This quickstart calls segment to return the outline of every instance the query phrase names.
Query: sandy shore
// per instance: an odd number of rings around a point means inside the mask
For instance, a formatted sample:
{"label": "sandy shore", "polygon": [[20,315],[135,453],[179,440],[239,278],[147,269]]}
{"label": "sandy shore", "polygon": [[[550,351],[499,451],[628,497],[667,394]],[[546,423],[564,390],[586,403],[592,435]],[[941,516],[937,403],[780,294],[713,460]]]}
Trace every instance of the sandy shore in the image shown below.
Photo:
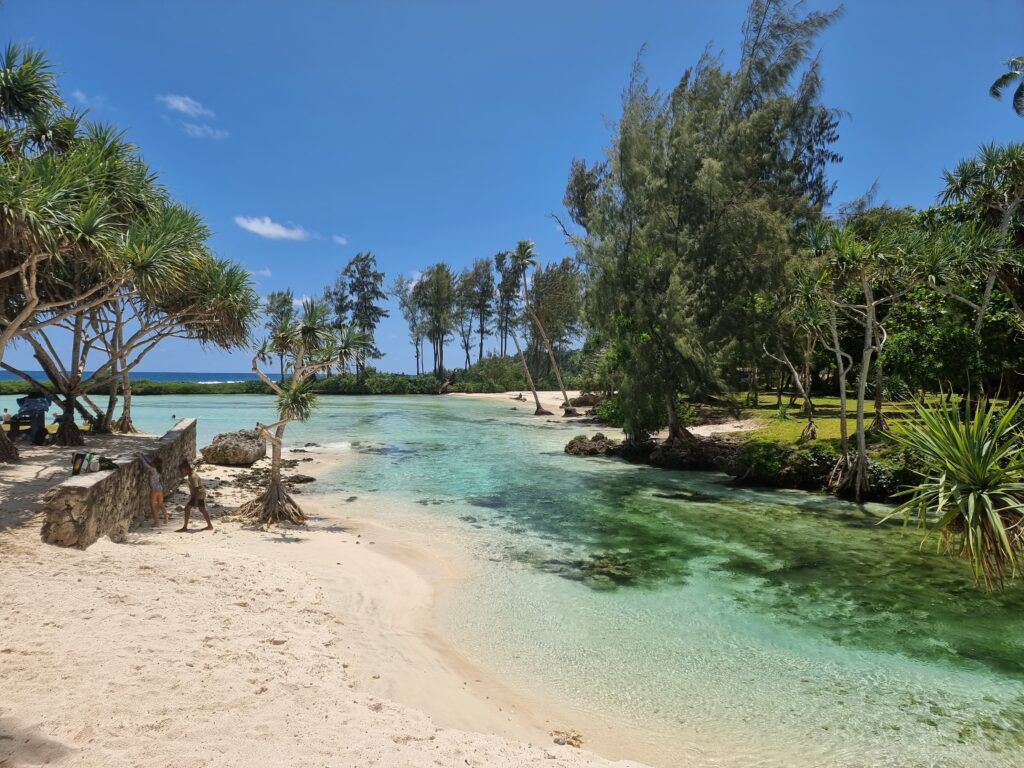
{"label": "sandy shore", "polygon": [[[518,407],[527,408],[532,414],[535,404],[531,391],[524,392],[512,391],[501,393],[453,393],[447,396],[477,399],[505,404],[512,404]],[[706,424],[689,428],[692,433],[703,436],[708,436],[713,434],[751,431],[760,427],[760,421],[752,419],[734,419],[714,424]],[[543,408],[560,417],[562,413],[561,406],[564,399],[561,392],[557,391],[538,391],[538,397]],[[581,430],[586,432],[599,431],[611,436],[621,437],[621,430],[604,426],[591,428],[590,420],[585,418],[562,417],[567,424],[577,420],[588,428]],[[566,392],[571,399],[580,396],[580,390],[570,390]],[[520,401],[515,398],[519,395],[525,397],[526,401]],[[579,408],[580,414],[589,409]],[[659,434],[655,433],[653,437],[657,438]]]}
{"label": "sandy shore", "polygon": [[[121,546],[102,540],[84,552],[42,545],[31,496],[60,478],[60,461],[48,464],[43,455],[16,468],[0,467],[0,655],[3,691],[0,700],[0,766],[46,764],[69,766],[510,766],[620,766],[580,749],[555,744],[551,731],[572,728],[475,669],[429,628],[435,590],[459,579],[459,558],[435,545],[423,549],[414,533],[388,530],[364,521],[372,512],[373,499],[332,500],[330,507],[300,497],[310,516],[309,528],[259,532],[223,516],[245,495],[234,483],[241,471],[204,467],[216,531],[179,534],[181,493],[171,499],[172,525],[161,529],[140,528]],[[302,473],[318,476],[333,464],[322,455],[293,455]]]}

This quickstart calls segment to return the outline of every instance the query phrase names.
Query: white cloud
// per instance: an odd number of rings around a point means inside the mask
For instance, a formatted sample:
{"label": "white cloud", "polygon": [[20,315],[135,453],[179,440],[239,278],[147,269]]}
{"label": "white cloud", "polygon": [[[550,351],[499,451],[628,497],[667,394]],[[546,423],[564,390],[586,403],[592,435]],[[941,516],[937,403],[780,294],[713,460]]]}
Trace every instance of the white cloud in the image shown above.
{"label": "white cloud", "polygon": [[272,271],[268,268],[262,268],[255,270],[250,270],[250,274],[256,276],[261,277],[268,278],[272,276]]}
{"label": "white cloud", "polygon": [[248,217],[239,215],[234,218],[235,223],[242,228],[259,236],[270,239],[278,239],[302,241],[309,239],[310,233],[302,227],[297,225],[288,226],[275,222],[269,216],[257,217]]}
{"label": "white cloud", "polygon": [[303,304],[307,301],[311,300],[311,296],[304,294],[301,297],[293,299],[293,305],[297,308],[302,308]]}
{"label": "white cloud", "polygon": [[157,100],[164,104],[164,106],[170,110],[192,117],[214,117],[215,113],[211,110],[205,107],[198,101],[188,96],[170,94],[166,95],[157,96]]}
{"label": "white cloud", "polygon": [[338,245],[343,246],[347,245],[349,241],[346,236],[336,234],[332,236],[332,241]]}
{"label": "white cloud", "polygon": [[106,103],[105,97],[101,96],[91,96],[80,89],[75,88],[71,93],[71,99],[79,106],[89,108],[102,108]]}
{"label": "white cloud", "polygon": [[228,131],[215,128],[206,124],[182,123],[182,130],[188,135],[193,138],[220,140],[226,138],[230,135]]}

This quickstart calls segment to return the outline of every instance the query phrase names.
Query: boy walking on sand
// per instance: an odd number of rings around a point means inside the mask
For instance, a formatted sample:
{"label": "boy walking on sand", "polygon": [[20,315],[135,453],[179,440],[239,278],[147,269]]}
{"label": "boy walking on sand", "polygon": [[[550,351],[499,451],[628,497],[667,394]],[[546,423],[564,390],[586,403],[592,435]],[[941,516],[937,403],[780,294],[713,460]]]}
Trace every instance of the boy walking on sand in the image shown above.
{"label": "boy walking on sand", "polygon": [[184,520],[182,528],[178,529],[178,532],[187,532],[191,513],[193,507],[198,507],[205,519],[207,524],[205,530],[213,530],[212,522],[205,504],[206,491],[202,483],[202,479],[186,460],[182,460],[178,468],[182,477],[187,477],[189,486],[190,496],[184,510]]}

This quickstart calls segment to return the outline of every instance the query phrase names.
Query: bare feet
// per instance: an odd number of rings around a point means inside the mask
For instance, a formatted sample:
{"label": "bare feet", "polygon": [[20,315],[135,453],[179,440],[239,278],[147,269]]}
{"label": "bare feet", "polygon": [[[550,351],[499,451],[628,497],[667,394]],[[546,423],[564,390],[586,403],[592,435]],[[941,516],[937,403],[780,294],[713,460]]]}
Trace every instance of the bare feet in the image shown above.
{"label": "bare feet", "polygon": [[210,531],[214,530],[212,524],[208,524],[203,530]]}
{"label": "bare feet", "polygon": [[176,532],[187,532],[190,530],[186,527],[181,527],[183,528],[176,529]]}

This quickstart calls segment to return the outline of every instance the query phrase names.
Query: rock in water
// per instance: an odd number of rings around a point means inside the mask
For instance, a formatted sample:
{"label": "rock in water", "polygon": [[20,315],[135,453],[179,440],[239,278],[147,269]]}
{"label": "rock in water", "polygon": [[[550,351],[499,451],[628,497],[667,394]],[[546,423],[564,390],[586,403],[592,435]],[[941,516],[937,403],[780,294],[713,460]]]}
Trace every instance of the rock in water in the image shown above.
{"label": "rock in water", "polygon": [[201,449],[204,461],[211,464],[229,466],[250,466],[266,456],[266,441],[257,430],[241,430],[233,432],[217,434],[210,445]]}
{"label": "rock in water", "polygon": [[565,452],[572,455],[593,456],[606,456],[611,454],[618,444],[601,433],[597,433],[591,438],[587,438],[586,435],[579,435],[573,438],[565,447]]}

